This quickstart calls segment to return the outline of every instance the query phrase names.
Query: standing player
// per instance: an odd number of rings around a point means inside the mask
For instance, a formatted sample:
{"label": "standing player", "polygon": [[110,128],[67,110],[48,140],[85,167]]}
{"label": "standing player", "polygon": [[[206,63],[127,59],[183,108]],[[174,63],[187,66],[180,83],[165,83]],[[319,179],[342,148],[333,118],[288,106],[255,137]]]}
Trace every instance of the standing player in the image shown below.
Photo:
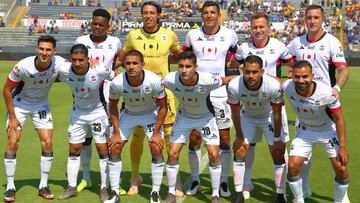
{"label": "standing player", "polygon": [[7,179],[7,186],[4,199],[5,202],[11,202],[15,201],[15,195],[16,189],[14,183],[14,179],[16,167],[16,154],[21,136],[21,132],[27,116],[31,116],[34,126],[37,131],[40,141],[42,150],[40,163],[41,177],[39,188],[39,195],[46,199],[53,199],[54,195],[50,191],[48,185],[48,177],[51,167],[53,158],[52,141],[53,128],[52,117],[48,100],[48,92],[56,78],[60,67],[66,61],[61,57],[53,55],[56,53],[56,40],[51,36],[44,35],[39,37],[36,50],[37,56],[27,57],[16,64],[12,71],[8,76],[3,89],[3,95],[8,113],[6,130],[8,138],[4,161],[5,167],[5,172]]}
{"label": "standing player", "polygon": [[336,174],[334,183],[335,187],[335,193],[334,202],[339,203],[345,201],[349,180],[349,176],[347,167],[348,161],[348,153],[346,147],[345,124],[345,120],[341,110],[341,105],[334,92],[329,86],[318,81],[314,80],[312,65],[307,61],[301,60],[294,64],[293,75],[293,80],[288,80],[283,84],[283,88],[289,101],[299,120],[299,126],[296,132],[296,136],[291,145],[290,149],[288,173],[288,178],[289,184],[294,196],[294,203],[304,203],[302,187],[302,179],[300,175],[300,169],[304,161],[311,153],[313,147],[317,144],[323,145]]}
{"label": "standing player", "polygon": [[[76,40],[75,44],[84,44],[88,49],[89,55],[89,59],[96,62],[104,65],[108,68],[113,68],[113,62],[116,57],[117,52],[121,49],[121,43],[119,39],[115,37],[106,34],[109,24],[111,17],[109,13],[104,9],[96,9],[92,15],[92,20],[90,26],[92,30],[92,34],[81,36]],[[91,148],[92,136],[90,132],[86,138],[81,151],[81,161],[82,165],[83,175],[82,179],[77,187],[77,191],[80,192],[86,188],[90,188],[92,185],[90,174],[90,166],[92,154],[92,146]],[[108,80],[104,80],[104,84],[102,89],[104,97],[101,97],[101,102],[108,103],[108,96],[110,83]],[[122,193],[125,194],[125,191]]]}
{"label": "standing player", "polygon": [[[133,50],[128,52],[125,58],[125,66],[126,72],[119,75],[112,81],[110,89],[110,115],[114,128],[113,134],[109,141],[110,153],[109,171],[110,183],[112,191],[108,203],[120,201],[118,194],[118,187],[122,167],[121,154],[122,149],[136,127],[140,126],[146,133],[149,143],[150,150],[152,155],[151,171],[152,181],[152,189],[150,199],[150,203],[160,202],[159,192],[162,180],[164,167],[164,162],[162,154],[163,144],[163,136],[162,127],[167,111],[166,92],[159,76],[147,70],[143,70],[144,64],[144,59],[142,54],[138,50]],[[125,106],[119,115],[117,105],[120,97],[122,97]]]}
{"label": "standing player", "polygon": [[[226,71],[226,61],[228,51],[235,53],[238,40],[236,33],[232,30],[219,25],[219,22],[221,14],[219,5],[215,2],[211,1],[206,1],[203,6],[201,15],[204,26],[197,29],[192,30],[187,34],[184,49],[193,50],[198,60],[198,68],[199,72],[210,73],[224,78]],[[230,128],[232,124],[229,107],[226,102],[227,98],[226,89],[225,87],[221,87],[211,92],[210,99],[214,108],[216,120],[220,133],[221,164],[222,168],[221,180],[220,195],[224,197],[230,197],[231,195],[227,182],[230,166],[231,157],[230,144]],[[201,139],[196,140],[192,139],[189,145],[189,159],[192,176],[192,182],[191,186],[186,193],[188,195],[194,195],[199,191],[200,187],[199,168],[201,156],[200,145],[202,140],[197,133],[192,135]]]}
{"label": "standing player", "polygon": [[183,145],[187,143],[188,138],[193,130],[199,131],[206,144],[210,162],[209,167],[212,190],[212,203],[219,202],[219,189],[221,174],[221,166],[219,154],[219,132],[214,115],[213,107],[209,101],[211,91],[227,84],[232,77],[221,77],[207,73],[197,72],[196,57],[192,52],[184,52],[179,55],[179,71],[170,73],[165,77],[164,82],[165,86],[174,92],[180,104],[176,121],[171,133],[169,154],[166,169],[167,177],[169,189],[169,193],[165,201],[167,203],[172,203],[176,201],[175,192],[176,179],[179,169],[179,156]]}
{"label": "standing player", "polygon": [[[153,72],[163,79],[169,71],[168,56],[169,58],[170,53],[176,56],[182,51],[179,45],[178,39],[175,33],[171,30],[159,26],[159,21],[161,13],[161,6],[153,1],[148,1],[142,4],[141,11],[143,22],[143,28],[133,30],[129,32],[125,40],[124,46],[119,54],[119,61],[123,61],[125,54],[132,50],[138,50],[143,54],[145,63],[144,68]],[[141,128],[137,128],[134,132],[134,136],[132,138],[130,149],[131,162],[132,166],[131,179],[131,186],[128,192],[128,195],[138,195],[138,188],[142,182],[142,178],[139,174],[139,169],[140,161],[143,150],[143,141],[145,136],[144,132]],[[175,120],[175,102],[173,94],[171,91],[166,90],[167,96],[167,104],[168,108],[167,115],[163,124],[165,144],[167,150],[171,128]],[[180,181],[177,184],[177,196],[183,196],[183,192],[181,190]]]}
{"label": "standing player", "polygon": [[66,199],[76,195],[77,191],[76,187],[77,181],[77,177],[80,165],[80,155],[87,132],[90,130],[93,137],[94,137],[100,160],[99,163],[101,182],[100,191],[100,197],[102,201],[105,201],[108,197],[106,189],[106,185],[108,161],[108,154],[106,130],[109,126],[105,105],[100,100],[102,94],[100,90],[102,84],[105,79],[110,80],[116,75],[111,69],[100,64],[94,68],[89,69],[88,50],[84,44],[76,44],[71,49],[71,63],[67,63],[62,66],[59,72],[59,80],[65,82],[70,86],[74,100],[73,109],[68,130],[69,148],[69,156],[67,164],[68,187],[64,193],[59,196],[59,199]]}
{"label": "standing player", "polygon": [[[285,151],[285,140],[287,136],[282,129],[282,115],[283,97],[280,83],[275,79],[265,74],[264,75],[263,62],[259,56],[251,55],[244,60],[244,68],[243,75],[231,81],[228,86],[228,102],[231,106],[231,111],[236,133],[236,137],[233,146],[234,153],[233,172],[236,195],[236,203],[244,202],[243,189],[243,185],[245,170],[245,158],[253,138],[259,134],[265,134],[267,140],[274,164],[274,173],[277,192],[276,203],[286,203],[286,198],[283,191],[279,192],[285,183],[281,181],[286,178],[285,159],[284,155]],[[240,102],[242,106],[240,109]]]}
{"label": "standing player", "polygon": [[[339,93],[345,84],[348,78],[348,72],[347,65],[342,48],[341,44],[337,38],[323,30],[322,25],[324,21],[325,15],[322,7],[318,5],[309,5],[305,12],[305,22],[307,29],[307,33],[292,40],[288,46],[290,52],[294,57],[296,61],[305,60],[309,61],[313,68],[314,78],[315,81],[322,83],[332,88],[338,99],[340,97]],[[311,165],[310,154],[309,160],[303,166],[301,174],[303,179],[304,193],[304,197],[305,199],[311,196],[311,192],[309,186],[309,169]],[[338,72],[338,78],[336,81],[336,72]]]}
{"label": "standing player", "polygon": [[[269,37],[270,30],[269,19],[267,15],[261,11],[251,16],[251,35],[252,41],[243,43],[239,46],[235,55],[235,58],[238,63],[243,63],[246,57],[250,55],[257,55],[262,59],[263,63],[262,65],[265,73],[271,76],[281,78],[281,62],[292,63],[293,59],[285,44],[274,38]],[[246,156],[245,165],[246,169],[244,179],[244,195],[245,199],[250,198],[250,193],[254,187],[251,181],[252,168],[255,157],[255,146],[257,142],[261,142],[262,138],[262,133],[257,131],[253,140],[250,140],[250,146]],[[277,197],[280,198],[286,193],[286,181],[285,177],[286,169],[286,164],[281,162],[274,164],[275,181]],[[282,127],[285,138],[285,142],[289,141],[288,132],[287,114],[284,105],[282,108]],[[285,152],[285,160],[287,160],[287,152]]]}

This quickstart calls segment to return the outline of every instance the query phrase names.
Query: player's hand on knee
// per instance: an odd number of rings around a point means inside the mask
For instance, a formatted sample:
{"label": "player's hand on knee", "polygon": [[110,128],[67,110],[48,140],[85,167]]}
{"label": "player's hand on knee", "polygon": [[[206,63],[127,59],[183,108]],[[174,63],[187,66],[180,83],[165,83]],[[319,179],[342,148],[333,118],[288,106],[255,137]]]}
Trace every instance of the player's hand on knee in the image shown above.
{"label": "player's hand on knee", "polygon": [[155,144],[161,151],[163,148],[163,139],[160,134],[161,133],[153,133],[153,134],[150,139],[149,142]]}
{"label": "player's hand on knee", "polygon": [[247,146],[245,141],[244,138],[245,137],[236,136],[234,141],[233,144],[233,149],[234,153],[239,150],[245,150],[247,151],[248,146]]}
{"label": "player's hand on knee", "polygon": [[274,141],[273,144],[272,149],[273,147],[272,152],[274,157],[278,158],[282,158],[284,157],[285,149],[285,143],[284,143],[280,140],[278,141]]}
{"label": "player's hand on knee", "polygon": [[347,166],[349,156],[347,150],[345,146],[340,146],[338,150],[338,153],[337,158],[339,162],[340,162],[342,166]]}
{"label": "player's hand on knee", "polygon": [[21,125],[21,124],[17,118],[15,117],[16,118],[11,118],[9,119],[9,123],[7,129],[8,134],[9,136],[16,135],[17,128]]}
{"label": "player's hand on knee", "polygon": [[120,134],[113,134],[110,138],[108,142],[108,146],[109,150],[113,150],[111,149],[116,146],[118,143],[120,146],[121,149],[123,145],[123,142],[121,138]]}

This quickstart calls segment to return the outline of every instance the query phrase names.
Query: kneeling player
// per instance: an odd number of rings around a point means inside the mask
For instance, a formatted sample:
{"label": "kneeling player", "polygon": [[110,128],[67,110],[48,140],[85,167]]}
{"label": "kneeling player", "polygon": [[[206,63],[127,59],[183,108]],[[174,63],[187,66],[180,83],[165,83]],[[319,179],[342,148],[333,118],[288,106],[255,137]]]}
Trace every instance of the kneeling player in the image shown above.
{"label": "kneeling player", "polygon": [[[119,75],[112,81],[110,88],[109,101],[110,99],[110,115],[114,130],[113,134],[109,141],[110,152],[109,171],[110,185],[112,191],[110,195],[109,200],[104,202],[120,202],[118,191],[119,187],[119,181],[122,167],[121,154],[122,149],[136,127],[141,126],[144,130],[149,142],[152,158],[151,171],[152,169],[152,189],[150,202],[160,202],[159,196],[159,192],[162,180],[164,165],[162,154],[163,144],[163,133],[161,128],[167,112],[166,95],[165,90],[160,78],[155,74],[149,71],[143,69],[144,65],[144,59],[142,54],[136,50],[132,50],[126,54],[125,61],[125,66],[126,72]],[[119,115],[117,105],[120,97],[122,97],[125,106]]]}
{"label": "kneeling player", "polygon": [[[285,137],[282,133],[281,126],[281,110],[283,103],[283,97],[280,83],[276,79],[264,74],[263,63],[262,59],[255,55],[249,55],[244,62],[244,74],[233,80],[229,83],[228,90],[228,102],[231,106],[232,114],[236,135],[233,146],[234,153],[233,174],[234,178],[235,190],[237,193],[236,202],[244,202],[243,191],[243,185],[245,169],[245,158],[249,149],[249,145],[259,129],[265,134],[274,163],[274,171],[276,191],[277,193],[276,202],[286,202],[285,191],[281,189],[285,183],[286,171],[284,155],[285,151]],[[243,107],[240,110],[240,101]]]}
{"label": "kneeling player", "polygon": [[64,64],[59,71],[59,80],[65,82],[70,86],[74,100],[73,110],[71,116],[70,124],[68,129],[69,149],[69,156],[67,164],[68,187],[64,193],[59,196],[59,199],[66,199],[76,195],[77,191],[76,187],[77,183],[77,177],[80,166],[80,155],[87,132],[90,129],[95,140],[100,160],[99,163],[101,180],[100,195],[102,201],[106,200],[107,196],[106,184],[108,160],[108,154],[106,130],[109,126],[108,119],[105,108],[100,100],[100,87],[105,79],[112,80],[115,74],[111,69],[99,65],[94,68],[89,68],[88,55],[88,50],[84,44],[76,44],[71,49],[71,63]]}
{"label": "kneeling player", "polygon": [[221,171],[221,165],[219,155],[219,132],[213,112],[213,108],[209,106],[209,96],[211,91],[227,83],[232,77],[221,78],[207,73],[197,72],[196,57],[192,52],[184,52],[179,55],[179,71],[170,73],[165,77],[164,82],[165,86],[171,90],[179,100],[180,106],[178,110],[178,115],[170,136],[170,147],[166,169],[169,189],[169,193],[165,202],[171,203],[176,201],[175,190],[176,179],[179,169],[179,155],[183,145],[187,143],[189,136],[193,130],[199,131],[206,144],[210,162],[209,167],[211,179],[212,190],[212,202],[219,202],[219,190]]}
{"label": "kneeling player", "polygon": [[320,82],[313,80],[314,73],[311,64],[307,61],[300,61],[294,64],[293,75],[293,80],[288,80],[283,84],[283,88],[289,101],[299,120],[299,128],[297,129],[295,138],[292,142],[290,149],[289,159],[288,176],[289,185],[293,193],[294,197],[293,203],[303,203],[304,199],[302,187],[302,179],[300,175],[300,169],[306,159],[311,153],[314,146],[319,143],[323,145],[336,174],[334,183],[335,187],[334,203],[348,202],[346,194],[348,189],[349,177],[347,165],[348,163],[348,153],[346,147],[346,141],[345,120],[342,112],[340,103],[333,91],[330,87]]}

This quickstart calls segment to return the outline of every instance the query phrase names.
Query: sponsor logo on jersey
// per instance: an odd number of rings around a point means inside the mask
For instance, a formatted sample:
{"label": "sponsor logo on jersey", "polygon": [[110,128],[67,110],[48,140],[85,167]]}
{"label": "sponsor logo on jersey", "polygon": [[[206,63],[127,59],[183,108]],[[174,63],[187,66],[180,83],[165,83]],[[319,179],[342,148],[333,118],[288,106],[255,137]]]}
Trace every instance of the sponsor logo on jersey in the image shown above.
{"label": "sponsor logo on jersey", "polygon": [[182,91],[176,87],[175,90],[176,91],[180,91],[178,92]]}
{"label": "sponsor logo on jersey", "polygon": [[262,96],[261,94],[262,97],[267,97],[267,93],[266,92],[262,92]]}
{"label": "sponsor logo on jersey", "polygon": [[97,80],[96,76],[91,76],[91,81],[95,82]]}
{"label": "sponsor logo on jersey", "polygon": [[35,78],[35,76],[31,74],[29,77],[30,78]]}
{"label": "sponsor logo on jersey", "polygon": [[250,52],[249,50],[248,55],[253,55],[251,51]]}
{"label": "sponsor logo on jersey", "polygon": [[137,40],[143,40],[140,35],[139,37],[138,35]]}
{"label": "sponsor logo on jersey", "polygon": [[217,139],[218,138],[216,134],[213,133],[211,137],[209,138],[212,139]]}
{"label": "sponsor logo on jersey", "polygon": [[299,49],[303,49],[305,48],[301,45]]}
{"label": "sponsor logo on jersey", "polygon": [[310,50],[314,50],[315,48],[315,46],[308,46],[309,51]]}
{"label": "sponsor logo on jersey", "polygon": [[270,54],[275,54],[275,53],[274,49],[270,49]]}
{"label": "sponsor logo on jersey", "polygon": [[69,77],[68,80],[69,81],[75,81],[73,79]]}
{"label": "sponsor logo on jersey", "polygon": [[206,92],[206,88],[201,86],[199,87],[198,88],[198,92],[202,94]]}
{"label": "sponsor logo on jersey", "polygon": [[103,49],[103,45],[98,45],[94,47],[96,48],[94,49]]}
{"label": "sponsor logo on jersey", "polygon": [[89,45],[85,46],[89,49],[91,49],[91,47]]}
{"label": "sponsor logo on jersey", "polygon": [[323,51],[325,48],[324,44],[323,46],[322,44],[319,49],[319,50]]}
{"label": "sponsor logo on jersey", "polygon": [[220,37],[220,41],[225,41],[225,38],[224,37]]}
{"label": "sponsor logo on jersey", "polygon": [[82,82],[85,81],[85,78],[77,78],[77,82],[78,81]]}
{"label": "sponsor logo on jersey", "polygon": [[243,94],[239,97],[247,97],[247,95],[245,94]]}
{"label": "sponsor logo on jersey", "polygon": [[215,41],[215,38],[213,37],[207,37],[206,40],[209,41]]}
{"label": "sponsor logo on jersey", "polygon": [[259,55],[263,55],[264,54],[264,50],[260,51],[256,51],[256,54]]}
{"label": "sponsor logo on jersey", "polygon": [[144,93],[149,94],[151,91],[151,87],[150,86],[146,86],[144,89]]}
{"label": "sponsor logo on jersey", "polygon": [[161,38],[163,41],[167,41],[168,40],[168,36],[166,35],[162,35]]}
{"label": "sponsor logo on jersey", "polygon": [[196,40],[198,41],[202,41],[204,40],[200,37]]}
{"label": "sponsor logo on jersey", "polygon": [[108,49],[112,49],[112,45],[110,43],[108,46]]}
{"label": "sponsor logo on jersey", "polygon": [[338,53],[337,52],[336,57],[344,57],[344,54],[340,53]]}

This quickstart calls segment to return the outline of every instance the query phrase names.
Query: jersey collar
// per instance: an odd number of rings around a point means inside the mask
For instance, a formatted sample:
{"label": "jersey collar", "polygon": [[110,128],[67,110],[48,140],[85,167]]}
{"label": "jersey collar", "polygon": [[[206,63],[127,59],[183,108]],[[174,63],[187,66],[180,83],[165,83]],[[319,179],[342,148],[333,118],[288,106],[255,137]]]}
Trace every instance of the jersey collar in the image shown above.
{"label": "jersey collar", "polygon": [[77,74],[72,66],[71,65],[71,70],[74,74],[78,76],[82,76],[86,75],[90,68],[90,64],[88,62],[88,67],[85,73],[83,74]]}
{"label": "jersey collar", "polygon": [[253,46],[258,49],[263,48],[267,46],[270,40],[270,37],[268,37],[267,41],[264,46],[256,46],[255,42],[253,40]]}
{"label": "jersey collar", "polygon": [[91,41],[95,43],[101,43],[105,41],[106,41],[107,37],[107,34],[104,35],[106,36],[102,39],[95,39],[93,36],[93,34],[89,34],[91,35],[89,36]]}
{"label": "jersey collar", "polygon": [[314,86],[313,89],[311,93],[312,94],[310,94],[306,96],[304,96],[300,94],[299,93],[296,88],[295,86],[295,90],[296,92],[299,96],[306,97],[307,98],[312,96],[314,94],[317,87],[317,83],[314,81],[311,82],[315,85]]}
{"label": "jersey collar", "polygon": [[206,33],[203,26],[202,25],[201,29],[204,34],[211,36],[211,35],[215,35],[220,31],[221,27],[220,25],[218,29],[215,33],[209,33],[211,34]]}
{"label": "jersey collar", "polygon": [[184,84],[180,77],[180,73],[179,76],[178,75],[179,79],[179,80],[183,86],[190,87],[196,86],[197,85],[199,80],[199,76],[198,72],[196,72],[197,78],[197,79],[194,85],[188,85]]}
{"label": "jersey collar", "polygon": [[34,59],[34,65],[37,70],[37,71],[42,72],[44,72],[48,70],[51,66],[53,62],[53,57],[52,57],[50,65],[45,69],[43,70],[41,70],[37,67],[36,62],[36,61],[38,57],[37,55]]}
{"label": "jersey collar", "polygon": [[153,32],[149,32],[144,29],[144,27],[142,27],[142,30],[147,34],[153,34],[159,31],[160,30],[160,26],[157,27],[159,28],[155,29],[157,30]]}
{"label": "jersey collar", "polygon": [[135,87],[140,87],[142,85],[145,78],[145,72],[146,71],[142,70],[143,76],[141,83],[137,86],[132,86],[128,78],[128,76],[126,72],[124,72],[125,74],[125,78],[130,87],[137,88]]}
{"label": "jersey collar", "polygon": [[253,90],[247,86],[247,85],[244,78],[243,79],[243,84],[245,85],[246,89],[248,89],[250,91],[254,91],[254,92],[258,91],[261,87],[263,83],[263,77],[261,77],[260,82],[259,88],[257,90]]}
{"label": "jersey collar", "polygon": [[311,40],[308,38],[308,34],[306,34],[306,38],[307,42],[312,43],[314,43],[319,41],[328,33],[324,32],[322,36],[317,40]]}

